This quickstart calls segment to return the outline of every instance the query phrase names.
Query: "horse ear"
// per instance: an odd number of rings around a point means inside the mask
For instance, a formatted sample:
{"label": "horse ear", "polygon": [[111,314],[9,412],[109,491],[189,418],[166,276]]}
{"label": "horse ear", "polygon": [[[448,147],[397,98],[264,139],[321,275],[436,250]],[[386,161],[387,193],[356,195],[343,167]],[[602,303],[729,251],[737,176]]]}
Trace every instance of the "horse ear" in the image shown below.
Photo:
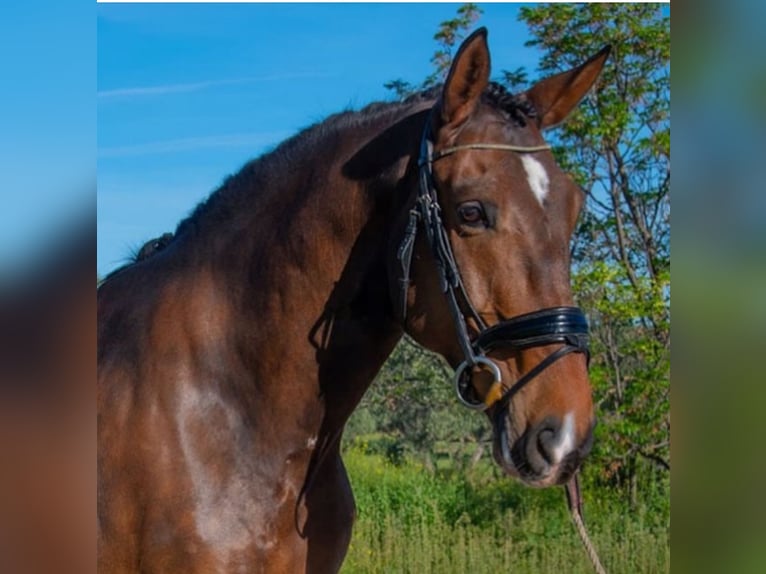
{"label": "horse ear", "polygon": [[488,84],[490,71],[490,59],[487,41],[487,29],[483,27],[473,32],[461,45],[453,61],[443,89],[441,107],[441,118],[443,125],[458,125],[467,119],[475,108],[482,93]]}
{"label": "horse ear", "polygon": [[611,50],[611,46],[607,45],[583,64],[578,67],[542,80],[529,89],[524,95],[533,104],[537,114],[538,126],[542,129],[552,127],[563,121],[582,99],[595,82],[599,75]]}

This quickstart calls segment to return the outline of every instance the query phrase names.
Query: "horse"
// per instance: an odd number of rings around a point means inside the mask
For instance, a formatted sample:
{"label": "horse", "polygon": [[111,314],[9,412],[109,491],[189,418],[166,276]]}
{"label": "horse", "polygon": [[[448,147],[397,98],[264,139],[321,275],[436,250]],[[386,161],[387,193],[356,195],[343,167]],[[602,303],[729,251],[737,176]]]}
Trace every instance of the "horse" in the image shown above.
{"label": "horse", "polygon": [[460,402],[489,416],[493,429],[493,456],[506,473],[539,488],[567,482],[591,447],[594,413],[587,367],[587,321],[571,296],[569,243],[584,199],[581,190],[557,164],[541,132],[561,122],[593,86],[607,58],[607,47],[577,68],[546,78],[516,96],[491,81],[487,30],[481,27],[462,42],[443,85],[400,102],[386,102],[336,114],[294,136],[234,174],[178,224],[174,234],[107,278],[98,290],[98,563],[100,572],[263,572],[338,572],[350,542],[356,508],[339,447],[345,423],[404,332],[456,368],[454,384]]}

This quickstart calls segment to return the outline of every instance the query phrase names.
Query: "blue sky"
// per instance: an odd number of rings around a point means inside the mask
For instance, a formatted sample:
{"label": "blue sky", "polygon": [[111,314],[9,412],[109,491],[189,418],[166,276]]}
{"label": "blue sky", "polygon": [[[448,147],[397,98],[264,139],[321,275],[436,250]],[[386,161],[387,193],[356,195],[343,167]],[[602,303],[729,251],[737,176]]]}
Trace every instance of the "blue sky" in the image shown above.
{"label": "blue sky", "polygon": [[[290,135],[332,113],[390,97],[382,84],[397,77],[417,83],[431,71],[430,58],[436,47],[433,36],[440,22],[453,17],[459,4],[101,4],[97,6],[98,212],[98,271],[101,276],[125,261],[131,250],[150,238],[174,229],[177,222],[219,185],[223,178]],[[523,65],[533,71],[538,61],[538,51],[523,46],[528,37],[525,26],[517,21],[518,4],[486,4],[479,24],[487,26],[495,73]]]}

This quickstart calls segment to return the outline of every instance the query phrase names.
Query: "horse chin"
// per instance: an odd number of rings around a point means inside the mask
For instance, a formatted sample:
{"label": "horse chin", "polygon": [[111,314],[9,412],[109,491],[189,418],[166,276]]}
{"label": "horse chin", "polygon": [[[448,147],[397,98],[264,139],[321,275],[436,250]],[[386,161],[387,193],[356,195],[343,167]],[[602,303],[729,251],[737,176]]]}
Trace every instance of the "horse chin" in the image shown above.
{"label": "horse chin", "polygon": [[493,424],[494,428],[493,439],[493,455],[496,461],[501,468],[507,475],[524,481],[524,477],[514,460],[513,451],[513,447],[516,440],[508,412],[500,413],[496,416]]}

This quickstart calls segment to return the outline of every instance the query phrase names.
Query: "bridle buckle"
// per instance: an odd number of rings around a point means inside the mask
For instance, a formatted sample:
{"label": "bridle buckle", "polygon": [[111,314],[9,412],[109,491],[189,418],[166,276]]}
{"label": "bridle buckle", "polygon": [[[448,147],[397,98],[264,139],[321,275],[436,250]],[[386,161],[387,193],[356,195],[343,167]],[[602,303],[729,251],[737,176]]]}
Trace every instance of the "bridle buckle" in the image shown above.
{"label": "bridle buckle", "polygon": [[[472,362],[468,360],[462,362],[455,372],[453,379],[457,397],[463,405],[472,410],[483,411],[490,407],[493,403],[500,399],[502,395],[502,375],[500,370],[495,362],[483,356],[475,356]],[[471,383],[471,370],[477,366],[489,371],[493,377],[493,382],[484,400],[475,400],[469,397],[474,392]]]}

